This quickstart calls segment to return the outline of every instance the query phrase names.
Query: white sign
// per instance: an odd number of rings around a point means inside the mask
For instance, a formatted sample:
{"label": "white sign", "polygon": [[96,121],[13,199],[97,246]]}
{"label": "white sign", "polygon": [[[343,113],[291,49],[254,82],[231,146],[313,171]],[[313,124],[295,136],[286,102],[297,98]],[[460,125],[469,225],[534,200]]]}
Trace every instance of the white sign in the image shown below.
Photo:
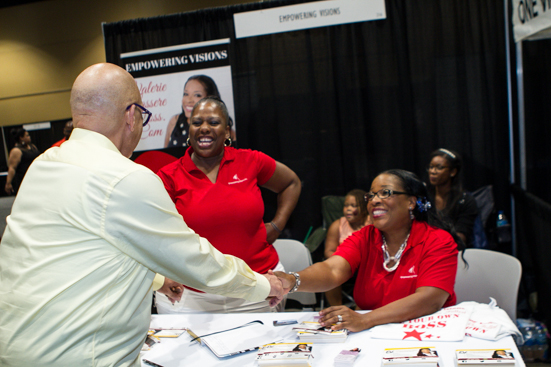
{"label": "white sign", "polygon": [[28,131],[39,130],[50,129],[51,127],[51,123],[49,122],[43,122],[39,123],[27,124],[24,125],[24,129]]}
{"label": "white sign", "polygon": [[330,0],[324,1],[311,2],[303,4],[261,10],[234,14],[234,19],[236,38],[242,38],[277,33],[335,25],[382,19],[386,19],[385,0]]}
{"label": "white sign", "polygon": [[519,42],[523,40],[533,40],[547,38],[551,38],[551,0],[512,0],[513,6],[513,27],[515,42]]}

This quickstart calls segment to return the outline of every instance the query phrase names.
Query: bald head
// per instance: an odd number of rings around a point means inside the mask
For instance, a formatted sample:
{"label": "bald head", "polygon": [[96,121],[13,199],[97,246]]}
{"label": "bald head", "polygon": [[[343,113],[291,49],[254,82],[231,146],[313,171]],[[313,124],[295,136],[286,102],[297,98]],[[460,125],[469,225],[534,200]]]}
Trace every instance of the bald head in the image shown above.
{"label": "bald head", "polygon": [[122,121],[126,107],[132,103],[140,101],[140,93],[132,76],[122,68],[113,64],[103,63],[91,66],[83,71],[75,80],[71,93],[71,107],[74,127],[87,128],[99,132],[112,130],[116,125]]}
{"label": "bald head", "polygon": [[100,133],[110,138],[121,151],[121,146],[127,134],[125,130],[129,128],[128,111],[125,109],[133,103],[141,103],[140,93],[135,81],[131,75],[119,66],[107,63],[99,63],[91,66],[84,70],[76,79],[72,88],[70,101],[74,127],[90,130]]}

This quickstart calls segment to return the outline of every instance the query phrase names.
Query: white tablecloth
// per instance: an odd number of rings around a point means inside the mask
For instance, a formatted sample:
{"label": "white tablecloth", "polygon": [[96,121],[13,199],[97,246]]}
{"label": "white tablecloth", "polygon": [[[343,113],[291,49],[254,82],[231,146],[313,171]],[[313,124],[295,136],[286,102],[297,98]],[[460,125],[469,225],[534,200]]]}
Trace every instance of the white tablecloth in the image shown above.
{"label": "white tablecloth", "polygon": [[[342,350],[348,350],[358,347],[362,351],[353,366],[380,366],[384,348],[435,346],[440,356],[440,367],[455,367],[455,349],[474,348],[503,349],[510,349],[515,357],[517,367],[526,367],[512,337],[506,337],[496,341],[490,341],[467,337],[461,342],[423,342],[415,340],[393,340],[371,339],[369,330],[357,333],[350,333],[346,343],[314,344],[313,351],[314,358],[313,367],[333,366],[334,357]],[[255,360],[256,354],[251,352],[219,360],[206,346],[200,345],[196,342],[192,343],[189,334],[185,333],[177,338],[164,338],[149,351],[142,353],[141,358],[156,360],[161,367],[192,366],[208,367],[215,366],[232,367],[257,366]],[[295,319],[299,322],[304,321],[312,321],[317,312],[287,312],[285,313],[226,314],[157,315],[153,315],[156,324],[165,327],[170,327],[175,324],[187,326],[191,329],[205,323],[226,323],[230,321],[237,324],[245,323],[255,320],[261,320],[266,324],[271,326],[274,320]],[[283,339],[290,342],[297,341],[296,332],[292,331],[293,325],[274,327]],[[142,361],[142,367],[152,367],[147,364]]]}

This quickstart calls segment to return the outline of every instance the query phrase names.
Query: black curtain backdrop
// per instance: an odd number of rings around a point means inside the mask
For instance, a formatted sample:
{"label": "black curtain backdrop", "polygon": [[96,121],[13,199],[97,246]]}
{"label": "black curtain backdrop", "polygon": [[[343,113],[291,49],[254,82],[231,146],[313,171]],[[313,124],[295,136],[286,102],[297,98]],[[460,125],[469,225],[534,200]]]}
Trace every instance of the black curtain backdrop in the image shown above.
{"label": "black curtain backdrop", "polygon": [[537,291],[537,309],[534,315],[526,313],[517,317],[526,317],[531,316],[549,325],[551,321],[551,269],[549,261],[551,257],[551,248],[548,243],[551,236],[551,205],[546,202],[514,185],[511,190],[517,203],[521,204],[517,206],[516,217],[518,238],[520,243],[518,257],[523,265],[523,281],[521,285],[520,299],[532,292]]}
{"label": "black curtain backdrop", "polygon": [[[523,42],[523,64],[524,74],[526,134],[527,186],[527,191],[551,204],[551,191],[549,183],[551,182],[551,145],[547,141],[551,134],[551,116],[549,111],[551,91],[551,39],[546,40],[530,41]],[[546,259],[551,262],[551,256]]]}
{"label": "black curtain backdrop", "polygon": [[[505,35],[503,2],[493,0],[386,0],[387,19],[240,39],[235,39],[233,13],[301,3],[308,1],[277,0],[267,2],[208,9],[173,15],[103,24],[107,61],[121,65],[120,53],[225,38],[231,38],[230,49],[239,147],[260,150],[286,164],[298,174],[303,183],[303,194],[288,226],[288,236],[303,240],[310,226],[321,225],[321,197],[325,195],[343,195],[354,187],[369,190],[372,179],[381,171],[392,168],[402,168],[415,172],[424,179],[429,152],[441,147],[457,150],[464,156],[464,186],[470,191],[487,184],[493,184],[497,208],[509,212],[509,165]],[[275,195],[266,195],[266,217],[270,219],[275,209]]]}

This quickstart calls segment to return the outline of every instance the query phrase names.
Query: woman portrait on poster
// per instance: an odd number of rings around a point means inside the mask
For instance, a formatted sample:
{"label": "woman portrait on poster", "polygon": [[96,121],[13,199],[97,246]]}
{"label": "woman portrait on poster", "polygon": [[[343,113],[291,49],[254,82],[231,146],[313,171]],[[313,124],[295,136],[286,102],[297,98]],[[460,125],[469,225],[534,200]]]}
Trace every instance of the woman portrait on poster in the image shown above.
{"label": "woman portrait on poster", "polygon": [[[189,119],[194,105],[200,100],[208,96],[213,96],[221,99],[220,93],[216,84],[212,78],[206,75],[193,75],[185,82],[181,105],[182,109],[181,113],[173,116],[168,123],[164,143],[164,147],[188,147],[187,141],[189,137]],[[235,140],[235,131],[233,127],[230,132],[232,140]]]}

